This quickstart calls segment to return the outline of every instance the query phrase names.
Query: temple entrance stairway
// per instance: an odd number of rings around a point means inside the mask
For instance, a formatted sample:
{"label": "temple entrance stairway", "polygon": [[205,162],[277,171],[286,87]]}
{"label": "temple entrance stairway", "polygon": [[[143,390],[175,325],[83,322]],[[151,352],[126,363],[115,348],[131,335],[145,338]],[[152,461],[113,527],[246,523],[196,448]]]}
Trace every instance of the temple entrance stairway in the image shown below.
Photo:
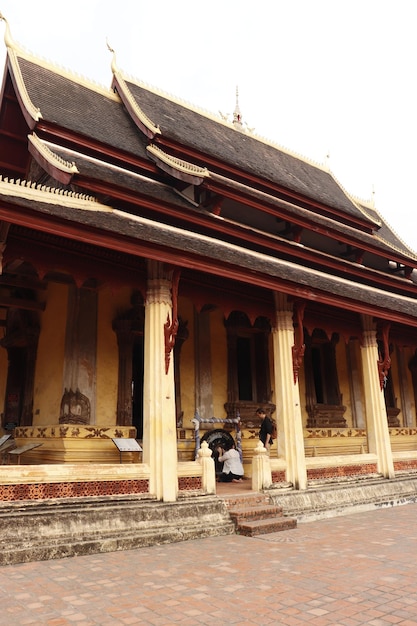
{"label": "temple entrance stairway", "polygon": [[265,491],[273,504],[282,507],[285,516],[295,517],[299,523],[362,512],[385,507],[389,507],[417,503],[417,472],[409,472],[398,473],[395,478],[387,479],[377,474],[344,479],[340,478],[310,481],[306,490],[302,491],[297,491],[286,485],[282,486],[276,485]]}
{"label": "temple entrance stairway", "polygon": [[269,496],[259,493],[251,493],[253,494],[232,495],[224,496],[223,499],[226,505],[231,518],[235,525],[236,531],[238,534],[252,537],[296,528],[298,521],[294,518],[284,517],[282,507],[271,504]]}
{"label": "temple entrance stairway", "polygon": [[0,565],[131,549],[214,536],[238,533],[252,537],[284,530],[294,529],[298,523],[386,507],[417,503],[417,471],[388,479],[377,476],[358,477],[348,480],[311,481],[306,491],[297,491],[287,484],[276,484],[261,493],[252,492],[250,480],[229,484],[218,484],[217,495],[204,495],[197,491],[182,494],[177,502],[163,503],[145,495],[55,499],[51,500],[0,501]]}

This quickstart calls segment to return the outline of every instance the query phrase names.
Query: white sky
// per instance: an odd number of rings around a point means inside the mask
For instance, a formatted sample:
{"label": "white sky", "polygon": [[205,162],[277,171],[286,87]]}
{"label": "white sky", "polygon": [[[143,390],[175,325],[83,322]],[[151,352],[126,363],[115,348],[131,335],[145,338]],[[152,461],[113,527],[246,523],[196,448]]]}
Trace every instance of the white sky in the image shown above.
{"label": "white sky", "polygon": [[[35,0],[0,0],[0,10],[9,22],[13,39],[32,52],[106,86],[111,82],[111,56],[107,49],[106,38],[116,52],[118,67],[127,73],[210,112],[232,113],[235,105],[235,90],[239,87],[239,102],[244,121],[258,134],[322,164],[330,153],[330,169],[348,193],[369,200],[374,189],[376,207],[396,232],[413,250],[417,251],[415,168],[417,93],[415,83],[417,2],[413,0],[177,0]],[[5,46],[0,43],[0,63],[5,58]],[[0,42],[3,37],[4,25],[0,21]]]}

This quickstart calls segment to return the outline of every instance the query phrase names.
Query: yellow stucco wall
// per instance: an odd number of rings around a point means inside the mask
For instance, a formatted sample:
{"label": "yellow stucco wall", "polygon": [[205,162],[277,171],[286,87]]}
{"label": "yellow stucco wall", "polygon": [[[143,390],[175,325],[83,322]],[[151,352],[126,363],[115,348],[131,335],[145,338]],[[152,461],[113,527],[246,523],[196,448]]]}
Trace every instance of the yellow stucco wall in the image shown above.
{"label": "yellow stucco wall", "polygon": [[227,346],[226,329],[224,325],[224,319],[223,312],[217,309],[213,311],[210,318],[211,338],[212,374],[213,396],[213,416],[220,418],[226,417],[224,405],[227,401],[227,364],[228,360],[227,353]]}
{"label": "yellow stucco wall", "polygon": [[[213,416],[223,419],[226,415],[224,405],[227,401],[227,345],[223,314],[221,310],[214,310],[210,315],[210,339],[211,361],[211,375],[213,410]],[[179,299],[179,313],[183,320],[188,321],[189,336],[182,346],[180,363],[181,375],[181,407],[184,413],[183,427],[188,428],[193,428],[191,421],[194,416],[196,408],[196,388],[194,308],[192,303],[185,299]]]}
{"label": "yellow stucco wall", "polygon": [[299,390],[300,398],[300,404],[302,419],[303,427],[306,428],[308,416],[306,408],[306,388],[305,379],[304,360],[303,363],[299,370],[298,377]]}
{"label": "yellow stucco wall", "polygon": [[346,343],[341,336],[336,347],[336,364],[338,375],[340,393],[342,397],[342,403],[346,408],[344,415],[344,419],[346,420],[347,426],[352,427],[352,410],[348,368],[346,348],[347,349]]}
{"label": "yellow stucco wall", "polygon": [[41,317],[41,327],[36,364],[34,386],[33,425],[53,425],[59,422],[60,403],[63,391],[63,368],[65,348],[65,332],[68,292],[67,286],[49,282],[46,299],[47,305]]}
{"label": "yellow stucco wall", "polygon": [[192,428],[191,420],[193,419],[195,410],[195,359],[194,355],[195,351],[194,306],[190,300],[183,298],[179,298],[178,309],[179,307],[179,314],[182,320],[187,323],[187,327],[189,334],[188,338],[184,342],[181,349],[180,366],[181,394],[181,408],[183,412],[183,424],[184,428]]}
{"label": "yellow stucco wall", "polygon": [[95,423],[101,426],[111,426],[116,424],[118,377],[118,352],[117,337],[112,328],[112,323],[115,317],[122,311],[128,311],[131,307],[131,288],[124,288],[114,293],[107,289],[100,291],[98,295],[97,351],[96,384],[96,410]]}

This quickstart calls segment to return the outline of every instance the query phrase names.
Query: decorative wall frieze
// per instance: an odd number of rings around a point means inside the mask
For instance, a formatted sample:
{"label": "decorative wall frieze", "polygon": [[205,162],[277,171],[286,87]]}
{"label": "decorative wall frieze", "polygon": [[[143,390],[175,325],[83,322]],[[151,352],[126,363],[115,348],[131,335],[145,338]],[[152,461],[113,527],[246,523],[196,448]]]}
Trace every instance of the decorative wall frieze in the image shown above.
{"label": "decorative wall frieze", "polygon": [[17,427],[14,432],[14,438],[31,438],[44,439],[48,438],[55,439],[102,439],[125,438],[135,438],[136,432],[135,428],[118,426],[110,427],[86,426],[63,423],[59,425],[43,426]]}

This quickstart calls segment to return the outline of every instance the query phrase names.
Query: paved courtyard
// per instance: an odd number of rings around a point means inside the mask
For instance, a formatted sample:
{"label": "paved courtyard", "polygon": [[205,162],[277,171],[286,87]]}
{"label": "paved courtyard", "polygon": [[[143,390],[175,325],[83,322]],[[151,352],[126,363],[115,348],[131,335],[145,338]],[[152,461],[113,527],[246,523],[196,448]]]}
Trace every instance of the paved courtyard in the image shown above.
{"label": "paved courtyard", "polygon": [[417,625],[417,504],[403,506],[301,524],[294,530],[253,538],[238,536],[218,537],[128,551],[0,567],[0,624],[7,626],[39,625],[56,626],[129,625],[133,624],[167,626],[172,625],[232,624],[240,626],[283,624],[290,626],[360,626]]}

